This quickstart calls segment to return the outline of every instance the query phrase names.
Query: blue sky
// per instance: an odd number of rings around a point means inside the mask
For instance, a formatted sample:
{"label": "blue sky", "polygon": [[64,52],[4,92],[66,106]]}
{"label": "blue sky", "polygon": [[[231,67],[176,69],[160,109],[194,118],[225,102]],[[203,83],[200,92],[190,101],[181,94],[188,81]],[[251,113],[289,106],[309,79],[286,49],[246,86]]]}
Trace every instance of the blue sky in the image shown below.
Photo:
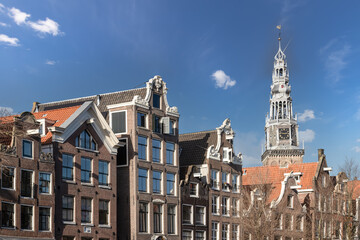
{"label": "blue sky", "polygon": [[236,133],[235,149],[244,153],[244,166],[260,165],[261,145],[264,141],[265,116],[268,111],[273,57],[277,50],[277,34],[276,25],[282,24],[283,46],[290,42],[286,51],[292,88],[293,108],[304,120],[299,123],[305,143],[305,162],[317,161],[317,148],[324,148],[329,164],[336,169],[347,157],[360,161],[360,44],[359,16],[360,1],[313,1],[277,0],[255,1],[170,1],[166,0],[140,1],[46,0],[29,1],[9,0],[0,0],[0,79],[1,83],[0,106],[12,108],[15,113],[30,110],[33,101],[45,102],[109,92],[144,86],[144,82],[155,75],[161,75],[169,88],[168,95],[170,104],[178,107],[181,114],[180,127],[181,133],[213,129],[221,124],[228,116]]}

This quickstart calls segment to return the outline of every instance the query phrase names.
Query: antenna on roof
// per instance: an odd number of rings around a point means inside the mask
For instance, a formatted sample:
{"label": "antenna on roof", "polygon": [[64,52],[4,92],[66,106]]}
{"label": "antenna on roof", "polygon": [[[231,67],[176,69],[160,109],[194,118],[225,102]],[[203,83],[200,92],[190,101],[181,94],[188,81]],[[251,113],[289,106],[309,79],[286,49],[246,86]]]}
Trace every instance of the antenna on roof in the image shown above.
{"label": "antenna on roof", "polygon": [[286,50],[290,43],[292,39],[290,39],[287,44],[286,47],[285,47],[283,52],[285,53]]}

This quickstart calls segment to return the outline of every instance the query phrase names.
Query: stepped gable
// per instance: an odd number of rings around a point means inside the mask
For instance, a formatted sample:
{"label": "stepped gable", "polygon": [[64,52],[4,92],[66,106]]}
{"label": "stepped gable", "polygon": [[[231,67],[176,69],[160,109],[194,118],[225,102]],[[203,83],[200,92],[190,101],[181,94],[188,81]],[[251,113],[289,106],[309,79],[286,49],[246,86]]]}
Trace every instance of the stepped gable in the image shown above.
{"label": "stepped gable", "polygon": [[65,100],[46,103],[38,103],[38,111],[43,111],[61,108],[81,105],[87,101],[94,101],[97,106],[102,113],[106,117],[108,111],[107,108],[108,105],[123,103],[132,101],[134,96],[138,95],[145,99],[146,93],[146,87],[142,88],[132,89],[128,90],[115,92],[96,95],[84,97]]}
{"label": "stepped gable", "polygon": [[[71,107],[57,109],[33,113],[34,116],[37,120],[42,119],[46,119],[54,122],[53,126],[58,127],[62,125],[80,106],[79,104],[79,106],[75,106]],[[45,136],[41,138],[41,143],[44,144],[50,144],[52,140],[52,134],[49,130]]]}
{"label": "stepped gable", "polygon": [[192,133],[182,134],[179,137],[179,145],[181,149],[180,160],[180,165],[183,166],[202,164],[204,163],[207,156],[207,149],[212,145],[216,145],[217,141],[217,130],[212,130],[210,131],[196,132]]}
{"label": "stepped gable", "polygon": [[287,167],[273,166],[267,166],[244,168],[243,171],[243,175],[242,179],[243,183],[243,186],[252,186],[257,185],[268,184],[272,186],[270,194],[268,199],[268,203],[276,199],[279,195],[281,191],[281,183],[285,178],[285,174],[294,173],[301,173],[299,185],[301,186],[298,190],[313,189],[313,179],[316,174],[318,166],[318,162],[314,162],[312,163],[308,163],[292,164]]}

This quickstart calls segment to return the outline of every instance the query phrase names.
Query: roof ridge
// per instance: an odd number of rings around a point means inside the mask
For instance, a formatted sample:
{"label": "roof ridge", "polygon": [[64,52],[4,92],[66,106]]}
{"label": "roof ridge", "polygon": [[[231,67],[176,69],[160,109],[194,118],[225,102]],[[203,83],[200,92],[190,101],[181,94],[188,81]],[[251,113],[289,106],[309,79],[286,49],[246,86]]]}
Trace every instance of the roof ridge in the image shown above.
{"label": "roof ridge", "polygon": [[39,106],[43,106],[50,105],[55,103],[70,102],[75,100],[79,100],[83,99],[92,98],[98,96],[98,95],[101,96],[117,93],[121,93],[130,91],[142,89],[146,88],[147,87],[143,87],[141,88],[137,88],[124,90],[112,92],[105,93],[93,95],[81,97],[68,99],[55,101],[44,103],[39,103]]}
{"label": "roof ridge", "polygon": [[308,162],[304,163],[296,163],[288,165],[288,167],[282,167],[278,165],[274,166],[263,166],[247,167],[243,167],[243,169],[247,169],[252,168],[252,169],[256,168],[260,168],[275,167],[279,167],[277,168],[282,169],[289,168],[291,166],[301,165],[310,164],[318,164],[318,162]]}
{"label": "roof ridge", "polygon": [[213,132],[217,130],[215,129],[213,130],[207,130],[196,132],[192,132],[180,134],[179,136],[186,135],[195,134],[199,134],[209,132]]}
{"label": "roof ridge", "polygon": [[50,112],[60,111],[65,109],[78,108],[79,108],[79,105],[74,106],[64,107],[54,109],[46,110],[41,111],[32,113],[33,114],[41,113]]}

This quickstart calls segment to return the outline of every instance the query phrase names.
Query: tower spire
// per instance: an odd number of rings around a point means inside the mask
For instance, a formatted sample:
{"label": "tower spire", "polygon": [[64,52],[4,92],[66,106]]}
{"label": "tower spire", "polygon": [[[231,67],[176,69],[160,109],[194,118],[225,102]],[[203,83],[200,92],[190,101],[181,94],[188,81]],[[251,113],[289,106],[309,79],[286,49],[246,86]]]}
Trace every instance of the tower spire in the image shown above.
{"label": "tower spire", "polygon": [[[304,152],[303,149],[299,149],[299,143],[297,117],[293,113],[291,93],[291,87],[289,83],[289,72],[287,66],[286,56],[281,48],[281,25],[278,25],[279,35],[278,39],[279,43],[279,48],[274,57],[274,66],[272,75],[272,79],[270,103],[270,110],[268,116],[266,117],[265,134],[265,151],[262,156],[263,165],[285,165],[297,162],[302,162],[302,157]],[[289,157],[291,159],[285,159]]]}

